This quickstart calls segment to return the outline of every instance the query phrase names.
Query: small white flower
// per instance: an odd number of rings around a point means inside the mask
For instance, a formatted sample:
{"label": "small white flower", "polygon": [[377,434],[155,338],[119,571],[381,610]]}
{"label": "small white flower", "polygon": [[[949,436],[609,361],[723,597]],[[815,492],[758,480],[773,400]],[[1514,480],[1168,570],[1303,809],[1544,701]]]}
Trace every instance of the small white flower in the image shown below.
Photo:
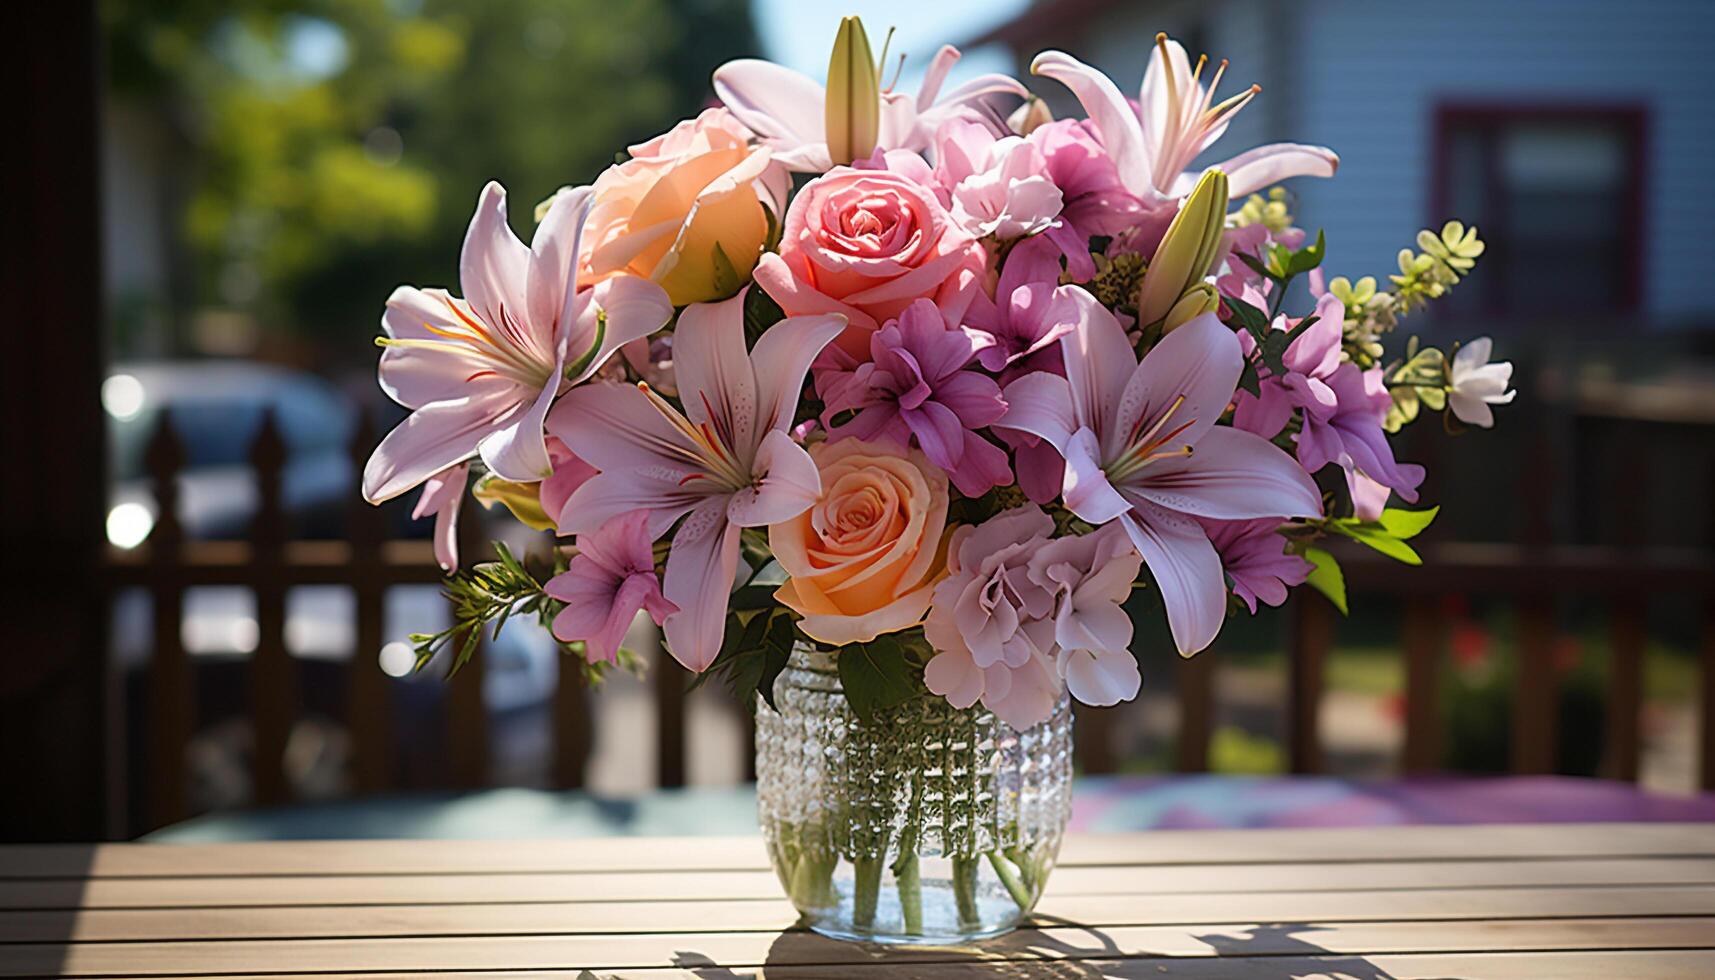
{"label": "small white flower", "polygon": [[1487,428],[1494,424],[1490,405],[1511,403],[1517,392],[1508,388],[1513,368],[1510,362],[1489,363],[1492,341],[1486,337],[1473,340],[1459,349],[1452,360],[1449,379],[1448,404],[1456,417],[1467,424]]}

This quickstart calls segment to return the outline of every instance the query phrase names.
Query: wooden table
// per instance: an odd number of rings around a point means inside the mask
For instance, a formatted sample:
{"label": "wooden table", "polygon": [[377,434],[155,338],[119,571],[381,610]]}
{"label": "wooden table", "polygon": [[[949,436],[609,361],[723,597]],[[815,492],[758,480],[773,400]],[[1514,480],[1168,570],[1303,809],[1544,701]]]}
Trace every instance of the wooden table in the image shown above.
{"label": "wooden table", "polygon": [[563,840],[546,842],[325,842],[0,848],[0,976],[240,976],[574,978],[584,969],[625,978],[1163,977],[1347,977],[1638,978],[1715,976],[1715,824],[1582,825],[1188,832],[1071,836],[1034,927],[971,949],[885,949],[830,941],[795,927],[757,838]]}

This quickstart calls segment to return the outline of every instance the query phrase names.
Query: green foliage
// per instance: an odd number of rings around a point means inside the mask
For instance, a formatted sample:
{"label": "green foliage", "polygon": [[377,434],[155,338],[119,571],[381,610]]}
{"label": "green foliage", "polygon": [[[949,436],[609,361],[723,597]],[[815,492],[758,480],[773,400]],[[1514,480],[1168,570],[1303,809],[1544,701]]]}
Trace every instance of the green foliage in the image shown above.
{"label": "green foliage", "polygon": [[748,289],[744,301],[744,321],[747,344],[753,347],[764,331],[784,318],[784,312],[768,293],[759,287]]}
{"label": "green foliage", "polygon": [[540,583],[502,542],[495,542],[498,561],[481,563],[452,575],[445,580],[443,593],[453,606],[453,625],[438,633],[411,635],[416,655],[415,669],[421,670],[443,649],[451,646],[455,652],[450,673],[456,673],[470,659],[485,628],[491,626],[496,636],[514,615],[532,616],[545,626],[564,606],[545,595]]}
{"label": "green foliage", "polygon": [[651,137],[706,101],[712,68],[756,49],[747,3],[737,0],[640,0],[622,5],[589,0],[224,0],[104,0],[102,12],[115,103],[171,136],[157,142],[165,175],[185,204],[176,233],[196,273],[187,302],[246,310],[268,323],[346,345],[354,356],[375,321],[388,286],[398,282],[456,286],[458,245],[482,184],[497,178],[513,192],[514,225],[529,238],[527,205],[563,185],[588,183],[611,161],[614,148]]}
{"label": "green foliage", "polygon": [[1430,525],[1438,513],[1439,506],[1426,510],[1414,511],[1392,508],[1385,509],[1377,521],[1364,521],[1354,517],[1325,520],[1322,525],[1327,530],[1355,540],[1391,558],[1410,565],[1421,565],[1421,557],[1405,541],[1419,534]]}
{"label": "green foliage", "polygon": [[1348,614],[1347,596],[1343,573],[1335,557],[1324,549],[1310,547],[1303,550],[1302,555],[1314,566],[1305,582],[1327,597],[1343,615]]}
{"label": "green foliage", "polygon": [[919,632],[885,634],[870,642],[842,646],[837,659],[842,688],[853,711],[861,720],[872,721],[882,712],[926,693],[921,673],[931,651]]}
{"label": "green foliage", "polygon": [[1418,349],[1418,339],[1414,336],[1409,342],[1405,359],[1386,372],[1386,382],[1393,402],[1383,423],[1385,431],[1395,432],[1416,419],[1423,406],[1435,411],[1442,411],[1446,404],[1448,374],[1446,357],[1436,348]]}

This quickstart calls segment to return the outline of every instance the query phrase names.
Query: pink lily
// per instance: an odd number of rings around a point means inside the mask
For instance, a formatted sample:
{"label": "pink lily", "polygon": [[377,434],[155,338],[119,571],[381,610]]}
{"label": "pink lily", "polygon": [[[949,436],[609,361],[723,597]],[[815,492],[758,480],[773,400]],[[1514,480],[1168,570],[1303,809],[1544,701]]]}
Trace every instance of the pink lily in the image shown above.
{"label": "pink lily", "polygon": [[683,310],[675,330],[674,361],[683,413],[646,385],[594,384],[568,392],[548,415],[548,430],[600,472],[575,490],[558,516],[560,533],[586,534],[633,510],[646,511],[648,537],[658,539],[681,519],[665,569],[664,596],[679,609],[663,624],[668,648],[679,661],[696,672],[707,668],[720,649],[728,597],[736,575],[740,529],[780,523],[808,510],[822,492],[816,464],[788,433],[811,361],[845,328],[845,318],[834,314],[786,318],[764,332],[751,352],[745,350],[742,294],[719,304],[694,304]]}
{"label": "pink lily", "polygon": [[[807,76],[774,63],[755,59],[738,59],[722,65],[713,74],[714,91],[731,112],[771,148],[774,159],[796,172],[823,173],[832,167],[825,132],[825,87]],[[940,124],[952,118],[981,118],[976,109],[991,95],[1008,94],[1024,97],[1029,93],[1017,80],[998,74],[985,74],[961,85],[942,96],[941,87],[950,69],[962,57],[956,48],[945,44],[931,61],[916,96],[888,90],[881,92],[877,149],[926,150]]]}
{"label": "pink lily", "polygon": [[1119,322],[1096,299],[1077,287],[1062,287],[1079,323],[1061,342],[1067,377],[1038,372],[1018,379],[1005,388],[1008,412],[998,425],[1030,432],[1054,446],[1067,461],[1061,493],[1068,510],[1098,526],[1118,519],[1150,570],[1162,597],[1177,648],[1188,656],[1213,641],[1225,616],[1226,592],[1220,560],[1206,533],[1194,518],[1234,519],[1320,516],[1320,494],[1298,462],[1260,436],[1216,424],[1233,397],[1244,361],[1237,335],[1208,313],[1170,332],[1139,362]]}
{"label": "pink lily", "polygon": [[433,549],[437,562],[444,571],[451,573],[457,570],[459,565],[457,542],[458,517],[467,485],[468,464],[459,463],[427,479],[412,514],[414,520],[434,515]]}
{"label": "pink lily", "polygon": [[373,504],[389,499],[478,454],[491,472],[506,480],[533,483],[553,470],[542,429],[550,404],[563,388],[585,382],[622,345],[665,326],[673,311],[661,286],[635,277],[618,277],[581,292],[577,287],[576,258],[590,194],[587,187],[563,191],[553,199],[528,248],[507,227],[505,189],[491,181],[482,192],[459,258],[463,299],[442,290],[400,286],[387,302],[379,377],[383,390],[413,413],[380,442],[365,467],[362,493]]}
{"label": "pink lily", "polygon": [[617,652],[626,632],[639,610],[646,610],[658,626],[679,608],[663,597],[655,566],[645,511],[635,511],[607,522],[594,532],[578,536],[578,552],[565,571],[547,580],[544,593],[567,604],[553,619],[552,633],[563,642],[584,641],[586,661],[616,663]]}
{"label": "pink lily", "polygon": [[[1030,70],[1066,84],[1098,128],[1098,139],[1115,164],[1126,190],[1147,202],[1177,199],[1189,193],[1200,173],[1189,169],[1193,161],[1222,135],[1233,117],[1261,90],[1257,85],[1213,105],[1213,96],[1228,63],[1222,61],[1205,89],[1200,80],[1207,58],[1201,56],[1193,70],[1183,46],[1158,33],[1137,104],[1128,100],[1105,74],[1060,51],[1046,51],[1036,56]],[[1213,166],[1228,173],[1231,198],[1236,199],[1294,176],[1333,176],[1339,157],[1328,148],[1292,143],[1260,146]]]}

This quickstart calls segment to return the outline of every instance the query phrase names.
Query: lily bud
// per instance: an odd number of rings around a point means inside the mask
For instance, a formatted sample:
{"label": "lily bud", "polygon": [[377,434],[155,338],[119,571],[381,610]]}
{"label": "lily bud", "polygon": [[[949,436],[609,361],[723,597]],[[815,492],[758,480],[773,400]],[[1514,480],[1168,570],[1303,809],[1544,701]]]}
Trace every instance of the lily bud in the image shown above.
{"label": "lily bud", "polygon": [[879,72],[865,31],[858,16],[846,16],[842,20],[830,59],[824,107],[827,144],[832,164],[842,165],[870,156],[875,149],[878,137],[880,110]]}
{"label": "lily bud", "polygon": [[1138,321],[1148,327],[1164,318],[1187,291],[1203,281],[1209,272],[1218,251],[1224,230],[1229,187],[1228,176],[1216,168],[1204,173],[1173,219],[1144,275],[1138,302]]}
{"label": "lily bud", "polygon": [[506,507],[520,523],[535,530],[552,530],[555,526],[554,520],[550,519],[541,505],[539,491],[540,484],[512,482],[490,475],[477,482],[472,494],[488,510],[498,503]]}
{"label": "lily bud", "polygon": [[1219,294],[1212,284],[1205,282],[1199,282],[1186,291],[1168,312],[1162,322],[1163,333],[1168,332],[1203,314],[1217,312],[1220,303]]}
{"label": "lily bud", "polygon": [[1053,121],[1053,117],[1045,102],[1036,96],[1031,96],[1007,117],[1007,124],[1012,131],[1021,136],[1027,136],[1036,129]]}

